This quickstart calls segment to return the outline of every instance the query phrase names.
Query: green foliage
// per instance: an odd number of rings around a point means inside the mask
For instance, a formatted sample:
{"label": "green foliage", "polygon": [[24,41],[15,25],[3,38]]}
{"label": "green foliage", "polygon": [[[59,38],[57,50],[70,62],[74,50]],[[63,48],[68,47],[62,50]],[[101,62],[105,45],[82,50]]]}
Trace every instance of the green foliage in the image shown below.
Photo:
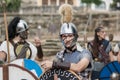
{"label": "green foliage", "polygon": [[117,2],[120,2],[120,0],[113,0],[113,3],[109,6],[113,9],[115,9],[117,6]]}
{"label": "green foliage", "polygon": [[90,0],[81,0],[82,3],[91,4],[93,2]]}
{"label": "green foliage", "polygon": [[113,2],[114,3],[110,4],[111,9],[112,8],[116,8],[117,4]]}
{"label": "green foliage", "polygon": [[95,3],[93,4],[100,5],[102,2],[102,0],[81,0],[82,3],[90,4]]}
{"label": "green foliage", "polygon": [[113,0],[113,2],[120,2],[120,0]]}
{"label": "green foliage", "polygon": [[7,0],[7,10],[10,11],[15,11],[19,10],[20,5],[21,1],[22,0]]}
{"label": "green foliage", "polygon": [[[21,1],[22,0],[4,0],[6,3],[6,10],[10,12],[13,11],[18,11],[20,7]],[[0,6],[0,11],[3,10],[3,6]]]}

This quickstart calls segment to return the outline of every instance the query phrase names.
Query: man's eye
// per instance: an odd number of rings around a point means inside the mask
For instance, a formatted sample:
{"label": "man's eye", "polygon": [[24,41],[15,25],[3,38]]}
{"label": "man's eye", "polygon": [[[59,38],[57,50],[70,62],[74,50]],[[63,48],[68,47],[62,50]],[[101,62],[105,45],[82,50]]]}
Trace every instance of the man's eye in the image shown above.
{"label": "man's eye", "polygon": [[64,38],[66,38],[66,36],[61,36]]}
{"label": "man's eye", "polygon": [[72,37],[74,35],[69,35],[69,37]]}

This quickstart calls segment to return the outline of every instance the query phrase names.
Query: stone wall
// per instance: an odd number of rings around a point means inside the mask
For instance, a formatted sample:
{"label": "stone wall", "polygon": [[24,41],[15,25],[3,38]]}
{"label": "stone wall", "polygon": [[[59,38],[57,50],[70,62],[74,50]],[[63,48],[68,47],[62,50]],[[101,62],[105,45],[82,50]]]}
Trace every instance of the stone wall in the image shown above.
{"label": "stone wall", "polygon": [[[57,12],[55,13],[47,13],[49,12],[41,13],[36,12],[39,10],[34,9],[34,11],[31,11],[26,9],[22,11],[24,12],[22,13],[7,13],[7,20],[8,24],[14,18],[12,17],[19,16],[23,18],[23,19],[27,21],[29,26],[30,26],[29,33],[29,39],[32,43],[35,35],[39,36],[41,39],[44,55],[51,55],[55,54],[62,49],[62,45],[59,39],[59,32],[61,23],[60,21],[61,17]],[[83,41],[85,40],[84,37],[84,33],[86,29],[87,41],[88,41],[92,40],[94,35],[94,28],[101,25],[101,24],[105,26],[105,27],[108,32],[108,34],[112,34],[111,33],[115,36],[114,39],[116,41],[120,41],[120,36],[119,38],[120,31],[119,33],[120,28],[119,24],[120,24],[119,20],[120,18],[119,11],[118,14],[115,12],[106,13],[94,12],[86,12],[77,11],[79,12],[75,12],[73,16],[73,22],[76,26],[78,29],[79,37],[78,41],[80,42],[83,47],[84,45]],[[5,31],[4,20],[3,13],[0,13],[0,39],[2,42],[5,38]]]}
{"label": "stone wall", "polygon": [[[39,10],[41,9],[37,8],[31,8],[33,9],[27,8],[23,8],[22,13],[20,12],[17,13],[13,12],[7,13],[7,21],[9,25],[10,20],[14,17],[16,16],[20,16],[21,17],[27,21],[29,26],[30,26],[30,34],[30,38],[32,38],[31,36],[39,35],[41,38],[42,39],[47,39],[47,38],[51,39],[51,35],[52,35],[52,39],[55,38],[60,38],[58,37],[61,24],[60,20],[61,18],[61,17],[58,13],[56,9],[58,9],[58,7],[57,7],[52,10],[54,11],[49,10],[49,8],[47,8],[46,11],[44,7],[42,10],[44,10],[43,12],[41,11],[40,12],[39,14]],[[87,36],[91,36],[94,34],[89,34],[89,32],[93,32],[95,27],[99,26],[104,25],[107,31],[112,31],[116,32],[120,30],[120,25],[119,27],[120,21],[119,23],[120,19],[120,12],[117,11],[113,12],[115,11],[107,12],[99,12],[89,11],[85,12],[81,10],[78,9],[80,8],[75,8],[76,12],[75,10],[73,17],[73,21],[72,22],[76,25],[78,29],[79,35],[83,37],[84,32],[87,31]],[[4,40],[5,30],[4,24],[4,20],[3,13],[0,13],[0,37],[3,41]],[[41,26],[41,29],[38,29],[38,26]]]}

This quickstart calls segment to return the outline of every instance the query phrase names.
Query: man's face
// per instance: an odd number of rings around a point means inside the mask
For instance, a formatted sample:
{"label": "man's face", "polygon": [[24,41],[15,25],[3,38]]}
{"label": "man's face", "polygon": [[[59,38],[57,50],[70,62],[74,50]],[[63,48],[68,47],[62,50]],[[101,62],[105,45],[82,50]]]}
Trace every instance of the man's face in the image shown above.
{"label": "man's face", "polygon": [[64,43],[67,48],[71,47],[72,41],[73,43],[74,35],[72,34],[63,34],[61,37],[64,42]]}
{"label": "man's face", "polygon": [[20,37],[25,40],[26,38],[27,40],[29,31],[27,30],[25,31],[24,31],[20,33]]}

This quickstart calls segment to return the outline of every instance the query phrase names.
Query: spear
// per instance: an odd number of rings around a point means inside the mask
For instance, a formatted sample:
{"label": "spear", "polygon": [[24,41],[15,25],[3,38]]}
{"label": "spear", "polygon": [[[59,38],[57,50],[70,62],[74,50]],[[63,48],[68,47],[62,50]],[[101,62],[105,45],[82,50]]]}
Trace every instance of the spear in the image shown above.
{"label": "spear", "polygon": [[9,48],[9,44],[8,33],[8,29],[7,25],[8,27],[7,23],[6,10],[6,4],[4,0],[2,3],[3,9],[4,21],[5,28],[6,34],[5,33],[6,37],[7,46],[8,56],[7,54],[8,63],[10,63],[10,57]]}
{"label": "spear", "polygon": [[86,25],[84,29],[84,43],[86,50],[87,48],[87,30],[88,26],[91,22],[92,17],[92,13],[91,12],[88,16],[87,24]]}

